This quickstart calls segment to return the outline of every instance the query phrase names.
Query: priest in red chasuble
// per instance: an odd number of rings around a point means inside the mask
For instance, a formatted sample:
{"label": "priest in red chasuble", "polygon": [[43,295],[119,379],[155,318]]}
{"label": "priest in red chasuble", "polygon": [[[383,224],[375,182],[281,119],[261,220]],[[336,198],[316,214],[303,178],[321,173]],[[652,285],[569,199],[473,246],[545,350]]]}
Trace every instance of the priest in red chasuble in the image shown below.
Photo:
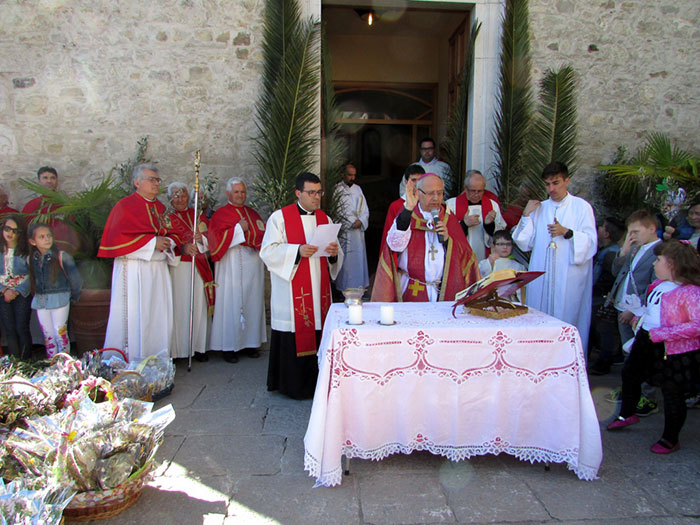
{"label": "priest in red chasuble", "polygon": [[164,205],[157,200],[161,182],[157,169],[150,164],[140,164],[134,168],[132,178],[136,191],[118,202],[112,210],[107,221],[97,256],[114,258],[112,281],[110,311],[104,347],[117,348],[128,352],[130,361],[136,361],[169,349],[173,323],[172,288],[167,261],[175,261],[175,241],[169,237],[171,224]]}
{"label": "priest in red chasuble", "polygon": [[388,233],[386,241],[382,247],[379,264],[372,293],[372,301],[394,302],[399,301],[453,301],[456,293],[480,279],[477,262],[458,221],[442,203],[444,192],[444,185],[441,178],[434,174],[426,174],[416,183],[407,183],[406,199],[403,211],[397,216]]}
{"label": "priest in red chasuble", "polygon": [[297,202],[274,212],[268,220],[261,248],[260,256],[270,272],[271,284],[271,336],[267,388],[297,399],[311,398],[314,393],[318,371],[316,352],[324,319],[331,303],[330,279],[336,277],[343,261],[343,253],[335,240],[324,247],[309,244],[318,226],[332,222],[320,208],[323,193],[320,179],[312,173],[302,173],[297,177],[295,194]]}
{"label": "priest in red chasuble", "polygon": [[[192,346],[193,356],[199,361],[205,361],[208,347],[208,322],[213,311],[215,297],[213,273],[206,254],[209,250],[206,236],[209,219],[201,212],[195,231],[194,209],[189,207],[189,191],[186,185],[180,182],[173,182],[168,187],[168,199],[173,209],[169,216],[171,224],[170,235],[177,243],[175,264],[170,265],[170,271],[173,289],[173,312],[174,326],[170,352],[172,358],[189,358],[190,344],[190,307],[192,303]],[[194,302],[191,301],[192,270],[193,258],[196,270],[194,274]]]}
{"label": "priest in red chasuble", "polygon": [[225,361],[233,363],[237,362],[239,353],[255,358],[259,357],[259,348],[267,339],[264,303],[264,267],[259,253],[265,230],[265,225],[258,213],[250,207],[245,205],[247,194],[246,184],[236,177],[227,180],[225,193],[228,202],[215,211],[210,221],[208,234],[211,257],[215,264],[215,272],[217,287],[217,297],[211,331],[210,350],[223,350]]}

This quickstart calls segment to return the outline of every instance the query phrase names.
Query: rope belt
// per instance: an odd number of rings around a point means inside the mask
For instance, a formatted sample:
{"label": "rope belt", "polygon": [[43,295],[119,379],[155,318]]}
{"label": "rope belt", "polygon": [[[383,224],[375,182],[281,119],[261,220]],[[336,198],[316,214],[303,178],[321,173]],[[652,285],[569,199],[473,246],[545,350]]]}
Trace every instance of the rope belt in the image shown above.
{"label": "rope belt", "polygon": [[429,281],[422,281],[409,275],[405,270],[398,269],[399,274],[405,276],[409,279],[419,283],[426,286],[432,286],[438,291],[440,290],[441,280]]}

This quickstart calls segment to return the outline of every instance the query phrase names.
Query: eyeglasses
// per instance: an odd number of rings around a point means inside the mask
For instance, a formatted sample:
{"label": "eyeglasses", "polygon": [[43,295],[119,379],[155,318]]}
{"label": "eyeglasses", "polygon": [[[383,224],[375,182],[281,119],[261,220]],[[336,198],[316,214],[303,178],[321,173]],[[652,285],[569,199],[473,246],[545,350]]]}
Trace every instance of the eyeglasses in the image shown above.
{"label": "eyeglasses", "polygon": [[436,148],[432,147],[421,147],[420,150],[423,151],[433,150]]}
{"label": "eyeglasses", "polygon": [[430,192],[426,192],[423,190],[419,188],[419,191],[425,195],[431,197],[438,197],[442,198],[444,194],[444,190],[438,190]]}
{"label": "eyeglasses", "polygon": [[467,188],[466,191],[469,193],[479,194],[483,194],[485,191],[484,189],[478,190],[471,189]]}
{"label": "eyeglasses", "polygon": [[311,197],[317,196],[321,197],[325,194],[323,190],[301,190],[302,193],[306,193]]}
{"label": "eyeglasses", "polygon": [[161,184],[162,180],[161,178],[157,177],[144,177],[144,180],[154,183]]}
{"label": "eyeglasses", "polygon": [[5,226],[4,225],[3,230],[6,233],[10,233],[17,234],[19,230],[18,228],[13,228],[9,226]]}
{"label": "eyeglasses", "polygon": [[496,246],[505,247],[510,247],[512,246],[512,242],[497,242],[493,244]]}

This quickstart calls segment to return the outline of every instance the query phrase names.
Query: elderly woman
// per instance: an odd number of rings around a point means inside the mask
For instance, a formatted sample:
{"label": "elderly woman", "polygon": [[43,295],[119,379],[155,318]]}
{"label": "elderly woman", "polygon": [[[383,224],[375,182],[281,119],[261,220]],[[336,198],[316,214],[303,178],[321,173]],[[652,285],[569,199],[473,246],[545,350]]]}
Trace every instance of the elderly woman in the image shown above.
{"label": "elderly woman", "polygon": [[173,286],[174,326],[171,347],[171,358],[188,357],[189,347],[189,333],[191,276],[193,260],[197,271],[195,272],[192,345],[195,359],[202,361],[208,360],[206,352],[208,344],[208,326],[214,303],[214,284],[213,274],[206,256],[208,245],[206,234],[208,226],[208,220],[204,214],[200,216],[194,236],[194,210],[188,206],[190,192],[185,184],[175,181],[168,186],[168,199],[173,209],[169,216],[172,224],[171,234],[176,241],[180,252],[179,264],[170,267]]}

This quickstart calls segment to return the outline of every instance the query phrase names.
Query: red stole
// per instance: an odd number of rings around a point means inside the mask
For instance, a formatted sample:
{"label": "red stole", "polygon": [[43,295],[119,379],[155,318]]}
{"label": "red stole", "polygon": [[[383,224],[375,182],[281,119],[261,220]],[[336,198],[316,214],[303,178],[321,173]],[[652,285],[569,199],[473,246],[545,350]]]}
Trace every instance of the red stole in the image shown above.
{"label": "red stole", "polygon": [[[456,197],[455,208],[455,214],[458,220],[462,221],[468,212],[469,203],[465,193],[462,193]],[[482,223],[488,213],[493,210],[493,204],[491,199],[485,196],[483,196],[480,203],[482,212]]]}
{"label": "red stole", "polygon": [[241,244],[259,251],[265,230],[265,224],[255,210],[247,206],[236,206],[228,203],[214,212],[209,225],[208,236],[212,261],[219,261],[229,249],[234,234],[235,226],[240,220],[245,219],[249,226],[249,230],[245,233],[245,241]]}
{"label": "red stole", "polygon": [[[405,292],[401,295],[400,282],[394,254],[386,242],[383,244],[372,293],[372,302],[412,302],[429,301],[426,286],[418,281],[425,281],[425,272],[424,261],[426,245],[425,240],[425,232],[434,230],[428,227],[428,223],[415,209],[412,215],[410,227],[412,231],[408,247],[408,267],[409,283]],[[445,250],[445,260],[441,285],[438,301],[454,300],[455,294],[479,279],[478,264],[455,215],[443,206],[439,216],[441,221],[446,221],[449,237]]]}
{"label": "red stole", "polygon": [[[297,357],[316,355],[315,315],[313,303],[309,258],[301,257],[296,271],[291,281],[294,307],[294,320],[296,349]],[[287,243],[303,245],[307,243],[300,214],[296,203],[282,208],[286,234]],[[321,322],[323,323],[331,303],[329,271],[326,258],[322,258],[320,262],[321,276],[320,280],[321,292],[320,300],[321,312]],[[315,210],[316,225],[328,224],[329,220],[326,214],[320,210]]]}
{"label": "red stole", "polygon": [[170,221],[165,212],[165,207],[159,200],[149,201],[137,193],[133,193],[117,202],[107,220],[98,252],[98,257],[117,257],[129,254],[143,247],[154,237],[168,235],[170,227]]}
{"label": "red stole", "polygon": [[[169,215],[171,223],[171,235],[175,240],[179,247],[185,244],[193,243],[194,214],[194,210],[190,208],[184,211],[175,211]],[[195,258],[195,265],[204,284],[204,289],[210,315],[212,314],[215,301],[215,286],[213,273],[206,254],[198,252]],[[203,213],[200,217],[197,228],[200,233],[206,236],[208,220]],[[184,262],[192,262],[192,256],[182,253],[180,259]]]}

